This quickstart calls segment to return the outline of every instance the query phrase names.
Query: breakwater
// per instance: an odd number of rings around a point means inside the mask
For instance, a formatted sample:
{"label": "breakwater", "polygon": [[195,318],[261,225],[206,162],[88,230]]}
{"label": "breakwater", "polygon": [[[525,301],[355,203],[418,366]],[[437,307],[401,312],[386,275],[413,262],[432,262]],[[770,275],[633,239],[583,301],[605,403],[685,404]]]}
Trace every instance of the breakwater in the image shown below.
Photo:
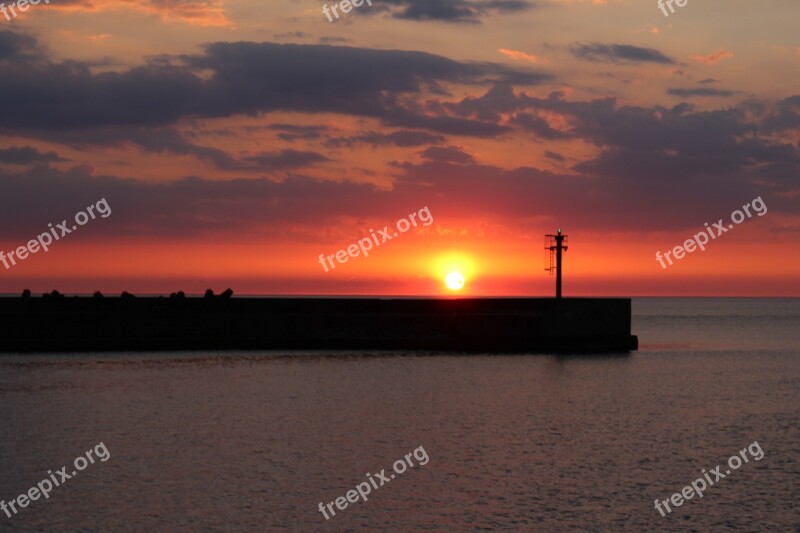
{"label": "breakwater", "polygon": [[42,297],[0,298],[0,352],[41,352],[262,349],[267,350],[422,350],[495,353],[581,353],[624,352],[638,348],[636,337],[631,335],[631,299],[613,298],[445,298],[302,297],[238,298],[226,297],[124,297]]}

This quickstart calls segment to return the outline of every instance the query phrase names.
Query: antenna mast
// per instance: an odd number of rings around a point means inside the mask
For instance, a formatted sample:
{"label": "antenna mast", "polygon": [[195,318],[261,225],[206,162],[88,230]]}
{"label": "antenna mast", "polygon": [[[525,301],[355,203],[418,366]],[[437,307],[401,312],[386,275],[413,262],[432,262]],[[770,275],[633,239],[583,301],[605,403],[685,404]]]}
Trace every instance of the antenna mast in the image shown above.
{"label": "antenna mast", "polygon": [[546,252],[545,259],[545,269],[552,275],[555,270],[556,276],[556,298],[559,299],[562,297],[562,253],[567,251],[568,235],[562,235],[562,230],[558,229],[555,235],[549,234],[545,235],[544,248]]}

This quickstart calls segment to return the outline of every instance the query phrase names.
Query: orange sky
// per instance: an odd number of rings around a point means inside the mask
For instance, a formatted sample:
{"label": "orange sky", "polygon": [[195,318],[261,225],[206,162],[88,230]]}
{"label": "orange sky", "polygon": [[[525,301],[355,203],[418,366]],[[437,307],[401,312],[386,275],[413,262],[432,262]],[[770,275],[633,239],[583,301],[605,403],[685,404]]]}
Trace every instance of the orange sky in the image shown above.
{"label": "orange sky", "polygon": [[[570,240],[565,259],[564,295],[800,296],[799,242],[800,108],[800,47],[795,33],[800,7],[793,1],[776,0],[767,8],[753,2],[691,3],[667,18],[653,4],[620,0],[495,3],[484,0],[374,0],[330,24],[317,3],[203,0],[61,2],[34,6],[10,21],[0,16],[0,168],[0,250],[8,254],[63,220],[105,198],[113,214],[93,221],[7,269],[0,262],[0,291],[146,293],[235,289],[236,294],[454,294],[443,285],[448,271],[465,274],[464,295],[551,295],[555,281],[543,269],[543,235],[562,227]],[[655,258],[722,218],[727,227],[732,213],[759,197],[767,208],[664,270]],[[318,257],[330,255],[427,206],[433,219],[325,272]]]}

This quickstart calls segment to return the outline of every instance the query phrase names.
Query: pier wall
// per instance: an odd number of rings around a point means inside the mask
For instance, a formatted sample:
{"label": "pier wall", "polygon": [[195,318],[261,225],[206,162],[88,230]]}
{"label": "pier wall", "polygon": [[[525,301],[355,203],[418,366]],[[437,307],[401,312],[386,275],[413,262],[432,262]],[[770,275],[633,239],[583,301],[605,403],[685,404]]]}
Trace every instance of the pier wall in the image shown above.
{"label": "pier wall", "polygon": [[631,299],[583,298],[474,298],[452,299],[417,298],[148,298],[35,297],[31,298],[0,298],[0,351],[5,352],[271,349],[280,350],[312,349],[327,350],[423,350],[500,353],[585,352],[623,352],[636,348],[635,337],[631,336]]}

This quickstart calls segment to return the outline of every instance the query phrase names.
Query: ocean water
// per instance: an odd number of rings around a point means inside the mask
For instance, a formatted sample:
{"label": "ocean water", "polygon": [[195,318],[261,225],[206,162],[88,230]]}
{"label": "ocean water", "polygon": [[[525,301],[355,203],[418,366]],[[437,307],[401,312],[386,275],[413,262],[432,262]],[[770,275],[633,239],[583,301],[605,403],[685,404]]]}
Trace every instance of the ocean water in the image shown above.
{"label": "ocean water", "polygon": [[[640,339],[640,351],[616,356],[497,356],[403,353],[205,353],[29,355],[0,356],[0,500],[11,501],[62,467],[71,476],[75,458],[92,449],[94,462],[9,518],[0,510],[1,531],[632,531],[800,531],[800,299],[635,299],[633,329]],[[653,501],[666,499],[719,465],[725,474],[728,458],[756,442],[764,456],[750,459],[696,496],[661,517]],[[365,500],[336,509],[335,500],[370,478],[377,484]],[[375,473],[394,474],[393,464],[407,456],[414,465],[381,486]],[[326,519],[317,506],[332,502],[336,515]]]}

